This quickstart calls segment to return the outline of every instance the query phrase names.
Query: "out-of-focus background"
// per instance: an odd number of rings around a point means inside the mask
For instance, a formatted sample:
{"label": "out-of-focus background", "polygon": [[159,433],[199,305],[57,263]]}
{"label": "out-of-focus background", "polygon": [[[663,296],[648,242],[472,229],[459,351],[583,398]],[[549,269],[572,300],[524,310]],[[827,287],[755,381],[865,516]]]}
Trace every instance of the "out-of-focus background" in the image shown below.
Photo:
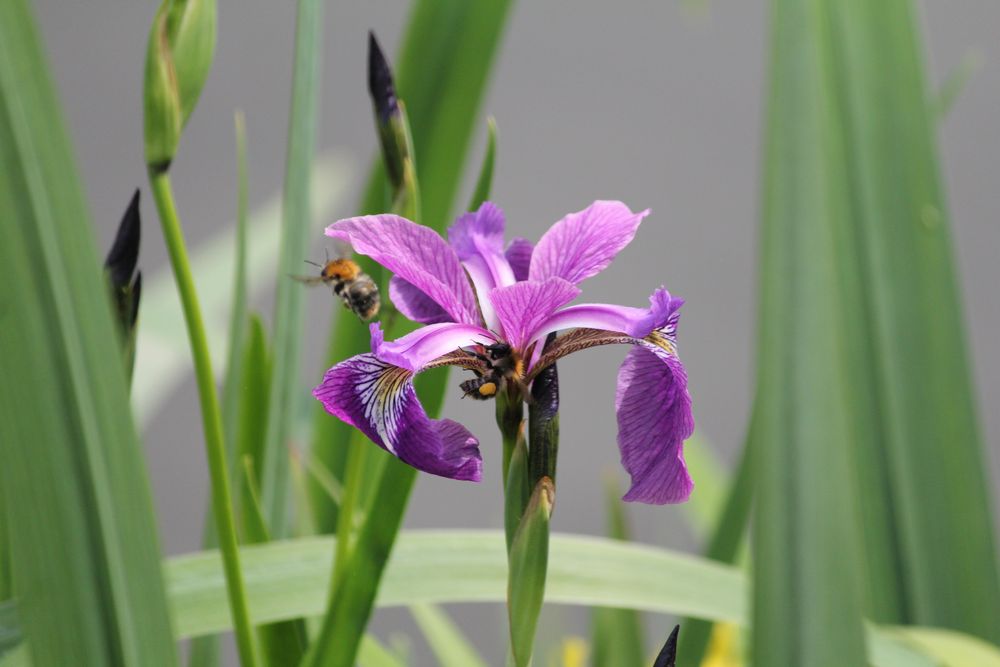
{"label": "out-of-focus background", "polygon": [[[460,202],[466,199],[481,151],[487,113],[496,117],[501,132],[493,197],[507,212],[508,234],[537,238],[552,222],[598,198],[621,199],[634,208],[653,208],[635,241],[605,273],[585,284],[586,299],[642,305],[660,283],[687,299],[680,330],[681,353],[688,369],[699,431],[728,463],[741,441],[750,408],[754,341],[756,234],[767,41],[765,2],[665,2],[570,3],[538,0],[515,5],[481,116],[479,137]],[[1000,132],[994,131],[1000,99],[1000,51],[995,47],[1000,7],[984,0],[955,3],[927,0],[921,6],[933,89],[970,55],[980,65],[941,126],[939,135],[984,432],[994,481],[1000,478],[995,442],[1000,442],[1000,354],[994,341],[1000,326],[997,204]],[[202,97],[186,131],[172,173],[188,240],[194,246],[231,224],[235,214],[234,109],[243,109],[247,119],[252,209],[277,194],[283,181],[295,3],[220,0],[217,58]],[[142,150],[142,72],[147,31],[158,3],[109,0],[80,3],[39,0],[36,9],[82,169],[101,246],[106,248],[134,187],[146,187]],[[366,30],[374,29],[392,59],[409,6],[404,1],[327,2],[318,153],[336,155],[336,180],[319,186],[343,193],[329,218],[316,219],[313,259],[323,258],[323,226],[354,211],[359,188],[376,145],[365,84]],[[599,348],[560,364],[563,402],[558,504],[553,526],[560,532],[604,533],[603,478],[609,471],[626,482],[618,464],[613,406],[614,378],[624,351]],[[165,551],[173,554],[199,549],[207,482],[194,382],[188,380],[148,424],[144,438]],[[490,404],[461,402],[456,380],[443,412],[469,426],[482,440],[486,476],[479,486],[421,475],[406,518],[407,527],[501,527],[499,440]],[[697,547],[677,507],[629,507],[637,539],[677,548]],[[506,626],[504,611],[498,606],[462,606],[457,620],[491,662],[501,662]],[[333,299],[319,288],[310,294],[304,393],[322,377],[323,353]],[[560,635],[586,633],[586,614],[580,610],[548,606],[539,633],[542,648]],[[417,665],[431,661],[405,610],[378,611],[373,629],[383,638],[410,635]],[[154,209],[147,197],[141,266],[147,277],[165,269],[166,257]],[[668,618],[649,619],[650,641],[669,632]],[[253,304],[268,314],[272,295],[265,291]]]}

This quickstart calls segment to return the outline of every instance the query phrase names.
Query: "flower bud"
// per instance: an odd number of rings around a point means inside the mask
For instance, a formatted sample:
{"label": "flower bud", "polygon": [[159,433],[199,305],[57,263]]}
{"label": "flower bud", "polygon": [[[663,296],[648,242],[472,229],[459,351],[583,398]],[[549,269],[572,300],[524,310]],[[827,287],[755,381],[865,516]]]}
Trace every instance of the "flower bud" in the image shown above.
{"label": "flower bud", "polygon": [[119,225],[114,242],[105,260],[105,268],[116,317],[122,336],[126,366],[130,375],[134,356],[135,328],[141,291],[141,272],[136,271],[141,235],[141,224],[139,206],[139,189],[134,194]]}
{"label": "flower bud", "polygon": [[149,168],[165,171],[174,157],[182,130],[196,104],[210,68],[214,53],[216,33],[216,0],[163,0],[152,25],[148,44],[144,88],[144,134],[146,161]]}
{"label": "flower bud", "polygon": [[675,667],[677,642],[679,633],[680,626],[676,624],[657,657],[654,663],[654,667]]}
{"label": "flower bud", "polygon": [[397,98],[391,69],[373,33],[369,31],[368,72],[368,85],[374,112],[375,122],[386,172],[392,189],[393,209],[398,212],[406,212],[411,219],[418,217],[417,187],[411,136],[404,104]]}
{"label": "flower bud", "polygon": [[[540,372],[531,385],[531,401],[528,408],[529,438],[529,469],[532,482],[544,476],[555,479],[559,440],[559,383],[557,365],[553,363]],[[555,335],[551,333],[546,342],[546,348],[555,340]]]}
{"label": "flower bud", "polygon": [[514,537],[509,558],[508,609],[512,656],[517,667],[527,667],[530,663],[537,622],[544,597],[549,541],[549,524],[554,501],[555,486],[550,478],[544,476],[535,487]]}

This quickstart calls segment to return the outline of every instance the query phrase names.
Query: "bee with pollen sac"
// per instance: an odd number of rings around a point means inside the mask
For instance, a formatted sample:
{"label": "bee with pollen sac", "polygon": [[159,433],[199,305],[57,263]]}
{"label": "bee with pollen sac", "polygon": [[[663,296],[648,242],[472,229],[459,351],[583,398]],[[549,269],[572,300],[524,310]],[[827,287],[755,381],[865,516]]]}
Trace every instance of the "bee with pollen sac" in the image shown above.
{"label": "bee with pollen sac", "polygon": [[307,260],[306,262],[321,269],[318,275],[308,276],[293,275],[292,278],[309,285],[325,284],[331,286],[333,293],[341,299],[345,307],[352,311],[361,319],[367,322],[376,317],[380,308],[380,296],[378,286],[372,278],[362,271],[357,262],[345,257],[337,257],[326,261],[323,265]]}

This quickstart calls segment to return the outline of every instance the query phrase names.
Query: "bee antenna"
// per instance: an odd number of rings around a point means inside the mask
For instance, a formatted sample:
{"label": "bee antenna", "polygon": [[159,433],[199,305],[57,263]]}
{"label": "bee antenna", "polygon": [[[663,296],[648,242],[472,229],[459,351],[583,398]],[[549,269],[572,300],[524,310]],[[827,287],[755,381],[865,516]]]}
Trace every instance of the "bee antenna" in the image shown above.
{"label": "bee antenna", "polygon": [[323,266],[317,263],[307,259],[306,258],[305,263],[306,263],[319,268],[323,268]]}

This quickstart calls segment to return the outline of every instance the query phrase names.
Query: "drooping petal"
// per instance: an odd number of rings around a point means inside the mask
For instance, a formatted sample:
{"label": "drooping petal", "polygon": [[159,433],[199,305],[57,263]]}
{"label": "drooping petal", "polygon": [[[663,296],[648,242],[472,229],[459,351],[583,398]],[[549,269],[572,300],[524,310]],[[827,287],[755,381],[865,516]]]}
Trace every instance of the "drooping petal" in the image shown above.
{"label": "drooping petal", "polygon": [[595,201],[592,205],[579,212],[570,214],[553,225],[539,241],[532,254],[529,276],[531,280],[540,281],[550,277],[559,277],[577,284],[605,269],[617,254],[632,240],[641,221],[648,214],[649,209],[634,214],[624,203],[617,201]]}
{"label": "drooping petal", "polygon": [[389,285],[389,293],[390,299],[395,306],[404,316],[412,321],[426,324],[430,324],[453,321],[451,316],[441,306],[412,284],[395,274],[391,279]]}
{"label": "drooping petal", "polygon": [[538,329],[531,334],[531,340],[540,340],[551,332],[574,328],[601,329],[612,332],[619,332],[635,338],[643,338],[654,330],[667,328],[672,321],[671,332],[675,329],[679,309],[684,303],[683,299],[673,296],[662,286],[651,295],[649,309],[607,304],[582,304],[568,307],[555,312],[539,324]]}
{"label": "drooping petal", "polygon": [[525,351],[533,333],[559,308],[573,300],[580,292],[578,288],[562,278],[553,277],[541,282],[529,281],[518,282],[510,286],[494,288],[490,293],[489,297],[497,316],[506,341],[517,350]]}
{"label": "drooping petal", "polygon": [[385,342],[379,323],[375,322],[370,325],[372,345],[372,353],[380,360],[413,372],[418,372],[440,357],[463,347],[494,342],[495,338],[489,331],[479,326],[448,322],[429,325],[416,330],[394,341]]}
{"label": "drooping petal", "polygon": [[514,274],[503,252],[504,216],[502,210],[491,202],[484,202],[477,211],[466,213],[458,217],[448,231],[449,241],[469,275],[475,289],[484,321],[488,327],[495,328],[498,324],[495,314],[487,298],[489,291],[496,287],[513,284],[515,280]]}
{"label": "drooping petal", "polygon": [[313,392],[327,411],[362,431],[369,439],[415,468],[433,474],[454,479],[477,481],[481,480],[481,459],[476,438],[460,424],[450,420],[433,420],[429,418],[418,400],[412,383],[413,372],[378,359],[374,354],[366,353],[343,361],[327,371],[323,381]]}
{"label": "drooping petal", "polygon": [[450,315],[452,321],[478,325],[480,320],[475,296],[455,251],[433,230],[395,215],[383,214],[342,219],[326,228],[326,235],[348,242],[356,252],[370,257],[421,291]]}
{"label": "drooping petal", "polygon": [[622,463],[632,480],[631,487],[622,499],[653,504],[679,503],[687,500],[693,488],[683,455],[683,442],[693,433],[694,425],[686,373],[678,357],[670,351],[654,344],[643,342],[628,354],[619,371],[615,405],[619,430],[618,441]]}
{"label": "drooping petal", "polygon": [[505,255],[517,281],[523,281],[528,279],[531,259],[534,248],[534,244],[522,237],[515,237],[510,243],[505,251]]}

